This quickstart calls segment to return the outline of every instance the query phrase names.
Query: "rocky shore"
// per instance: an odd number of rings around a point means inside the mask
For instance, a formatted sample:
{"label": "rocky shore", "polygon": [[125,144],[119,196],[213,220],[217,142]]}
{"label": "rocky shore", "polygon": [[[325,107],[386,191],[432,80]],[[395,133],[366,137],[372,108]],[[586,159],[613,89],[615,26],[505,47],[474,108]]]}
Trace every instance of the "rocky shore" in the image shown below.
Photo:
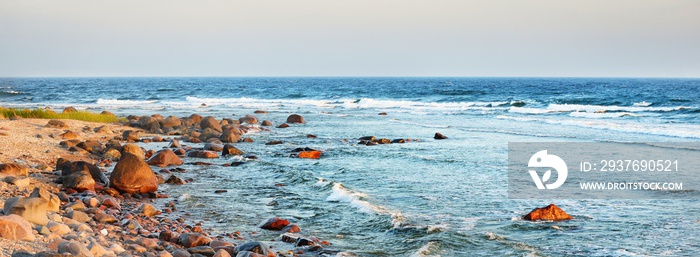
{"label": "rocky shore", "polygon": [[[181,257],[196,256],[219,257],[240,256],[332,256],[338,253],[328,242],[308,234],[298,225],[279,217],[258,221],[261,229],[279,232],[279,236],[268,240],[280,243],[274,248],[264,242],[249,239],[239,231],[214,234],[203,224],[187,220],[187,216],[175,212],[179,207],[177,201],[158,187],[162,184],[180,185],[189,182],[170,174],[186,162],[202,165],[212,165],[198,160],[233,155],[255,158],[234,147],[237,142],[253,142],[245,133],[266,131],[273,127],[270,121],[260,121],[252,114],[239,119],[218,119],[194,114],[186,118],[156,116],[128,116],[119,124],[103,124],[70,120],[0,119],[0,203],[3,213],[0,217],[0,256],[168,256]],[[323,152],[309,148],[294,150],[289,156],[319,159]],[[158,151],[148,150],[139,146],[152,142],[169,142],[167,148]],[[292,114],[279,129],[305,122],[300,115]],[[179,142],[204,143],[203,148],[192,148]],[[224,164],[234,166],[241,163]]]}

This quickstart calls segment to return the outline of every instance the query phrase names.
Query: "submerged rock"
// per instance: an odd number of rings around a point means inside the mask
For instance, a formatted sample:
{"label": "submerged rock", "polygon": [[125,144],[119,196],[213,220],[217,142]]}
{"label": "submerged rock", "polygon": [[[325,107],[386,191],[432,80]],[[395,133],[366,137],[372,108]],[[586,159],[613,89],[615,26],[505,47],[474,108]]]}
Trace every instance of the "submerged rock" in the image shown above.
{"label": "submerged rock", "polygon": [[273,217],[260,224],[260,228],[268,230],[273,230],[278,231],[283,229],[287,226],[290,225],[290,222],[284,219],[282,219],[278,217]]}
{"label": "submerged rock", "polygon": [[321,151],[301,151],[303,152],[299,152],[298,157],[300,158],[315,159],[319,159],[322,153]]}
{"label": "submerged rock", "polygon": [[302,116],[297,114],[293,114],[289,116],[288,117],[286,121],[288,123],[304,123],[304,120]]}
{"label": "submerged rock", "polygon": [[435,133],[434,138],[434,139],[439,140],[447,139],[449,138],[445,136],[440,133]]}
{"label": "submerged rock", "polygon": [[536,208],[522,218],[525,220],[536,221],[538,220],[555,221],[569,220],[574,218],[568,214],[557,206],[553,204],[549,205],[541,208]]}

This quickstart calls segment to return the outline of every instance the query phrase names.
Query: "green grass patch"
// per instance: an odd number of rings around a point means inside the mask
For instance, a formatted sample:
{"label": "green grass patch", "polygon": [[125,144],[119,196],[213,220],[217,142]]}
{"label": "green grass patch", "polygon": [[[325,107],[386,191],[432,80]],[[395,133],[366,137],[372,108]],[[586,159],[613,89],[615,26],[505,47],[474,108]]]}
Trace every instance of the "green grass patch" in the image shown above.
{"label": "green grass patch", "polygon": [[54,119],[68,119],[86,121],[90,122],[109,123],[120,121],[120,118],[113,115],[105,114],[99,114],[86,111],[80,111],[64,113],[58,113],[52,110],[40,109],[41,108],[33,109],[5,108],[0,107],[0,117],[11,118],[17,116],[24,118]]}

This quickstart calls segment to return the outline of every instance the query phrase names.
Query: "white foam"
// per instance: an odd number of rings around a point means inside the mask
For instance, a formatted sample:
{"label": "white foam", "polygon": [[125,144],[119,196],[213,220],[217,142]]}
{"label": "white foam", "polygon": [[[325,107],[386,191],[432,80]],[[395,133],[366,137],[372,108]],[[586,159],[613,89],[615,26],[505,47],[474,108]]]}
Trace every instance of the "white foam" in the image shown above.
{"label": "white foam", "polygon": [[362,200],[368,196],[359,192],[355,192],[347,189],[340,183],[336,182],[333,186],[331,195],[326,198],[326,201],[335,202],[343,202],[348,203],[362,212],[369,213],[383,214],[388,212],[385,207],[374,205],[364,200]]}
{"label": "white foam", "polygon": [[577,111],[582,112],[591,112],[589,113],[614,111],[619,112],[668,112],[688,109],[692,109],[692,107],[683,106],[669,107],[659,107],[637,106],[618,106],[612,105],[608,106],[600,105],[590,105],[568,104],[550,104],[546,109],[555,112],[573,112]]}
{"label": "white foam", "polygon": [[439,256],[441,255],[434,253],[438,251],[439,245],[436,243],[431,241],[417,250],[416,252],[411,255],[411,257],[430,257],[428,256],[437,257],[441,257]]}
{"label": "white foam", "polygon": [[158,102],[157,100],[130,100],[108,99],[103,99],[101,98],[96,101],[97,106],[98,105],[103,106],[112,106],[117,107],[121,106],[136,107],[141,107],[144,105],[151,105]]}
{"label": "white foam", "polygon": [[324,187],[331,183],[331,182],[321,177],[319,177],[318,176],[317,181],[314,185],[316,187]]}
{"label": "white foam", "polygon": [[642,102],[638,102],[633,104],[633,106],[642,107],[647,107],[652,105],[654,103],[643,101]]}
{"label": "white foam", "polygon": [[531,114],[544,114],[553,112],[553,111],[545,109],[538,108],[520,107],[512,107],[508,109],[508,112],[514,113]]}
{"label": "white foam", "polygon": [[569,116],[573,117],[594,118],[596,119],[601,118],[608,118],[627,117],[637,117],[641,115],[629,112],[611,112],[595,113],[575,111],[575,112],[570,113]]}

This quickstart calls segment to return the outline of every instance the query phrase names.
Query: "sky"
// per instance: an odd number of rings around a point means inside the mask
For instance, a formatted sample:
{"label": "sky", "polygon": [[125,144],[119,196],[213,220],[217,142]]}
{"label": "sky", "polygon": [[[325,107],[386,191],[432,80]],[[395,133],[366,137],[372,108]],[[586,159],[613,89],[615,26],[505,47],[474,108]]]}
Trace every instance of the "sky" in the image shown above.
{"label": "sky", "polygon": [[448,0],[415,1],[411,0],[278,0],[223,1],[200,0],[64,0],[0,0],[0,77],[143,76],[428,76],[529,77],[700,77],[700,1],[694,0],[486,0],[482,1]]}

